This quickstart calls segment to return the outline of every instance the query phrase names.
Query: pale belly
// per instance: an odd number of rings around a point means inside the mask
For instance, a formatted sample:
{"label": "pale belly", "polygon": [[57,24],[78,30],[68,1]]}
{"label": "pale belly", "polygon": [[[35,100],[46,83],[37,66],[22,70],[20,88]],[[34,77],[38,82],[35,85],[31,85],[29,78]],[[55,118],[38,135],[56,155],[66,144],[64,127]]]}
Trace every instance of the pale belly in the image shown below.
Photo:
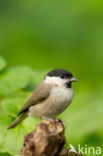
{"label": "pale belly", "polygon": [[29,110],[29,115],[35,117],[55,117],[62,113],[67,107],[71,102],[73,98],[73,89],[71,88],[67,89],[69,88],[64,88],[60,89],[62,88],[60,87],[56,88],[53,88],[50,94],[49,98],[46,98],[48,99],[40,104],[36,104],[38,105],[32,106]]}

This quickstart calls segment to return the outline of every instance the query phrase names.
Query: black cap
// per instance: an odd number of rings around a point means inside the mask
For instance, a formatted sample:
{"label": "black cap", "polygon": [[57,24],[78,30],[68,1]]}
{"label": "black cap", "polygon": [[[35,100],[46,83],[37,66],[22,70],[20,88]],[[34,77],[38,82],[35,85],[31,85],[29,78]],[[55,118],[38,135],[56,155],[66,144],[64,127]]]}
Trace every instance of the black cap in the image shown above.
{"label": "black cap", "polygon": [[73,76],[71,72],[63,69],[57,69],[53,70],[46,75],[52,77],[54,76],[55,77],[68,78],[72,78]]}

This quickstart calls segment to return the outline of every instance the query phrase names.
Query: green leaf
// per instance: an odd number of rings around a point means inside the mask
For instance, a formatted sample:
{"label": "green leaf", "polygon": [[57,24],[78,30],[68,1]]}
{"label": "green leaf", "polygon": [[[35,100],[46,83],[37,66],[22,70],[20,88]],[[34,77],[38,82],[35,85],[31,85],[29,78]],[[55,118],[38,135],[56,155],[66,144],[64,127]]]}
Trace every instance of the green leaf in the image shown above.
{"label": "green leaf", "polygon": [[14,118],[18,116],[17,115],[23,105],[27,99],[32,93],[28,92],[24,93],[24,95],[21,91],[21,93],[17,94],[17,96],[12,97],[1,101],[1,106],[4,111],[5,109],[5,112],[9,115]]}
{"label": "green leaf", "polygon": [[12,156],[10,154],[6,153],[0,153],[0,156]]}
{"label": "green leaf", "polygon": [[2,71],[6,66],[6,62],[2,56],[0,56],[0,71]]}
{"label": "green leaf", "polygon": [[23,104],[25,100],[26,97],[17,97],[19,98],[9,99],[3,100],[1,104],[2,108],[0,111],[0,152],[6,152],[13,155],[18,155],[23,144],[24,138],[24,136],[34,129],[34,128],[38,121],[34,119],[29,117],[26,119],[15,128],[10,130],[7,130],[7,128],[11,123],[12,121],[16,119],[16,115],[19,109]]}
{"label": "green leaf", "polygon": [[[36,124],[38,123],[36,122],[35,121],[35,120],[31,118],[26,119],[24,122],[25,123],[22,123],[15,128],[10,130],[7,130],[7,128],[10,123],[10,121],[6,124],[2,125],[1,118],[0,119],[0,126],[1,126],[4,128],[0,129],[0,151],[3,152],[8,152],[10,154],[14,155],[19,154],[20,150],[22,147],[24,140],[24,136],[34,129]],[[7,119],[11,117],[7,116]],[[0,118],[1,116],[3,114],[0,114]]]}
{"label": "green leaf", "polygon": [[0,94],[8,94],[15,91],[19,89],[25,88],[29,83],[33,81],[33,78],[34,74],[32,69],[28,67],[22,66],[20,67],[13,67],[8,69],[7,73],[4,78],[0,81]]}
{"label": "green leaf", "polygon": [[21,107],[21,105],[23,105],[25,101],[24,99],[20,99],[16,98],[18,99],[8,99],[4,100],[1,102],[1,106],[10,116],[15,117],[16,117]]}

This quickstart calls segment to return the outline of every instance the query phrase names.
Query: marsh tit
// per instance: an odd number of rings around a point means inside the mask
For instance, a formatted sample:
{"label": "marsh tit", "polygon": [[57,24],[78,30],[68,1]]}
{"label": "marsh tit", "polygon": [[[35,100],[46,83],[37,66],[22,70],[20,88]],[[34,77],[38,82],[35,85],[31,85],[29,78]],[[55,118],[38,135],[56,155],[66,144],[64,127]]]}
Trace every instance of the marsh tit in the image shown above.
{"label": "marsh tit", "polygon": [[73,91],[72,84],[72,83],[77,81],[77,79],[73,77],[72,73],[66,70],[62,69],[57,69],[50,71],[45,77],[43,81],[39,84],[34,92],[31,96],[25,103],[18,114],[18,118],[8,127],[8,129],[13,128],[19,123],[23,120],[29,116],[42,118],[45,119],[50,118],[54,118],[56,117],[64,111],[69,105],[72,101],[74,93]]}

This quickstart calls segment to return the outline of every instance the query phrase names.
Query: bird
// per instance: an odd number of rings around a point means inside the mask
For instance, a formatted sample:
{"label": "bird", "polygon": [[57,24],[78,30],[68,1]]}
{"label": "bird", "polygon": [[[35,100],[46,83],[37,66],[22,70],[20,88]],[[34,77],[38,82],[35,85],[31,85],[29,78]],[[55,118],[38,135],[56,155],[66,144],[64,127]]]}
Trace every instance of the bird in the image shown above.
{"label": "bird", "polygon": [[35,90],[32,94],[27,100],[17,115],[19,117],[15,120],[14,120],[8,128],[9,129],[16,127],[19,123],[25,119],[30,116],[32,117],[39,118],[47,120],[54,118],[55,118],[65,110],[69,105],[72,101],[74,96],[74,92],[72,87],[72,83],[77,81],[77,79],[73,77],[72,73],[70,71],[63,69],[55,69],[51,71],[45,76],[43,81],[39,83]]}

